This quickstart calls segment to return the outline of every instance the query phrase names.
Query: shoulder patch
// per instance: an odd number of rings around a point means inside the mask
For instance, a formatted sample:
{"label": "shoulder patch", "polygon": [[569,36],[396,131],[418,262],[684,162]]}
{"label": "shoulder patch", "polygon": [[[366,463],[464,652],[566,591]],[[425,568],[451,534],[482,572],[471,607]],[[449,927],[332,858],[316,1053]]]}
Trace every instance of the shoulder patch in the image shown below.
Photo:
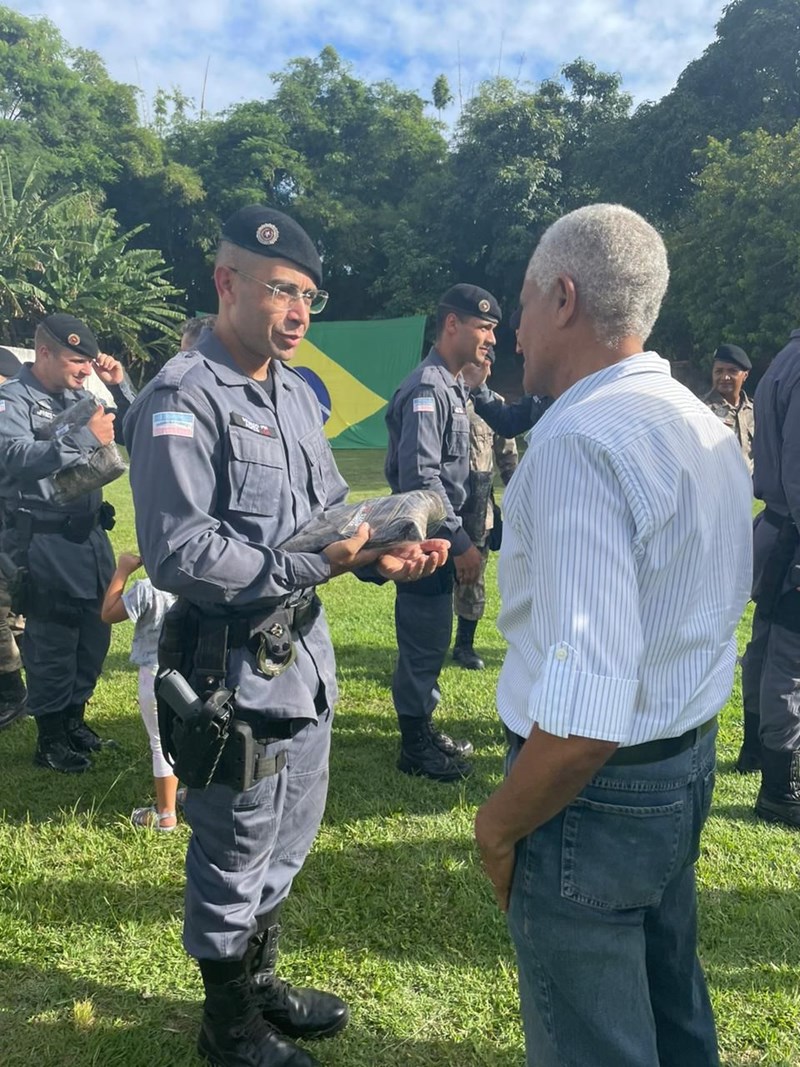
{"label": "shoulder patch", "polygon": [[161,436],[194,437],[195,415],[190,413],[167,411],[153,413],[152,420],[152,437]]}
{"label": "shoulder patch", "polygon": [[421,396],[413,398],[413,409],[414,413],[435,413],[435,401],[433,396]]}

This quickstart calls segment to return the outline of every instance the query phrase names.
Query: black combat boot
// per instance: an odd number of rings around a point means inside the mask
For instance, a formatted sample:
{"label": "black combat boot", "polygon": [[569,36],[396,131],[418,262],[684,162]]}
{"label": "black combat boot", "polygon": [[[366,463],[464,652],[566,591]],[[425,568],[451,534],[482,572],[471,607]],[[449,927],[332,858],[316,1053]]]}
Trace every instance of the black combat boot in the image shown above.
{"label": "black combat boot", "polygon": [[281,906],[258,918],[259,933],[251,940],[251,951],[248,955],[250,979],[255,999],[266,1021],[286,1036],[293,1038],[318,1039],[331,1037],[345,1028],[349,1019],[349,1009],[345,1002],[333,994],[311,988],[298,988],[276,975],[280,927],[278,922]]}
{"label": "black combat boot", "polygon": [[38,735],[37,745],[34,757],[34,763],[39,766],[64,773],[81,773],[90,768],[91,762],[87,756],[74,750],[68,741],[65,729],[65,712],[57,712],[36,716]]}
{"label": "black combat boot", "polygon": [[0,730],[8,726],[17,719],[26,713],[27,690],[22,678],[21,671],[17,670],[0,674]]}
{"label": "black combat boot", "polygon": [[470,670],[483,670],[485,666],[484,662],[476,653],[473,646],[477,620],[469,620],[457,615],[457,629],[456,638],[452,653],[452,660],[461,667]]}
{"label": "black combat boot", "polygon": [[755,808],[757,816],[765,821],[781,823],[795,829],[800,829],[800,751],[774,751],[762,746],[762,783],[758,795]]}
{"label": "black combat boot", "polygon": [[117,742],[110,739],[103,739],[84,722],[85,703],[69,705],[65,714],[65,726],[68,742],[75,751],[83,754],[96,752],[105,747],[117,747]]}
{"label": "black combat boot", "polygon": [[474,746],[469,740],[463,739],[454,739],[434,727],[433,722],[429,720],[430,737],[437,748],[450,757],[463,760],[470,756],[474,753]]}
{"label": "black combat boot", "polygon": [[320,1067],[319,1062],[282,1035],[264,1019],[256,999],[244,961],[198,960],[206,994],[198,1044],[198,1053],[215,1067]]}
{"label": "black combat boot", "polygon": [[761,745],[759,737],[760,715],[745,712],[744,717],[744,733],[743,742],[734,769],[741,774],[754,773],[762,769]]}
{"label": "black combat boot", "polygon": [[428,777],[434,780],[447,782],[462,780],[471,774],[472,766],[455,755],[450,755],[436,744],[429,720],[402,716],[398,718],[401,734],[401,748],[397,768],[405,774]]}

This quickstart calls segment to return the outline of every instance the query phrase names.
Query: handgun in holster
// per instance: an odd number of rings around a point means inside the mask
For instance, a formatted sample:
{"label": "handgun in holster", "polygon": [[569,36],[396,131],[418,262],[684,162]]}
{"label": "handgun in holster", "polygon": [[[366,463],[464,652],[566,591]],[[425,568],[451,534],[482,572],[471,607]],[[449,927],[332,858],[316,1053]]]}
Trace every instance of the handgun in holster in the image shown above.
{"label": "handgun in holster", "polygon": [[162,747],[172,761],[175,775],[191,788],[205,789],[213,779],[230,734],[233,711],[231,690],[220,688],[215,690],[203,701],[184,677],[177,670],[168,669],[159,671],[155,684]]}

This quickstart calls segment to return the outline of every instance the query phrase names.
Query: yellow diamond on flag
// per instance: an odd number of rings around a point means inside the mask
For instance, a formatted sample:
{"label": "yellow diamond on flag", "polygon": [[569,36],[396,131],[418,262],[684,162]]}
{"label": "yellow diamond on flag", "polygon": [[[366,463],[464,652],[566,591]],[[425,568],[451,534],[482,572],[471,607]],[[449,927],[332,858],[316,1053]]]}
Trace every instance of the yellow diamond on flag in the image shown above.
{"label": "yellow diamond on flag", "polygon": [[316,394],[322,410],[326,437],[331,440],[347,429],[372,415],[388,402],[372,391],[308,340],[304,339],[298,347],[297,352],[290,365],[303,376]]}

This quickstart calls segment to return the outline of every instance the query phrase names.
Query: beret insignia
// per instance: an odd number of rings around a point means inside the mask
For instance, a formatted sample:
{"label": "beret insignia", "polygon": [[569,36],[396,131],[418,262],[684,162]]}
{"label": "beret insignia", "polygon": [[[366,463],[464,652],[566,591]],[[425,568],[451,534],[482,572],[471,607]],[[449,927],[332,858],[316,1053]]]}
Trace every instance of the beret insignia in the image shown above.
{"label": "beret insignia", "polygon": [[491,306],[489,301],[485,299],[481,299],[478,303],[478,308],[481,313],[485,313],[489,311]]}
{"label": "beret insignia", "polygon": [[76,346],[80,344],[80,336],[75,333],[70,333],[67,338],[67,343],[71,346]]}
{"label": "beret insignia", "polygon": [[277,226],[272,223],[263,223],[256,231],[256,240],[261,244],[267,246],[274,245],[278,240],[280,235]]}

